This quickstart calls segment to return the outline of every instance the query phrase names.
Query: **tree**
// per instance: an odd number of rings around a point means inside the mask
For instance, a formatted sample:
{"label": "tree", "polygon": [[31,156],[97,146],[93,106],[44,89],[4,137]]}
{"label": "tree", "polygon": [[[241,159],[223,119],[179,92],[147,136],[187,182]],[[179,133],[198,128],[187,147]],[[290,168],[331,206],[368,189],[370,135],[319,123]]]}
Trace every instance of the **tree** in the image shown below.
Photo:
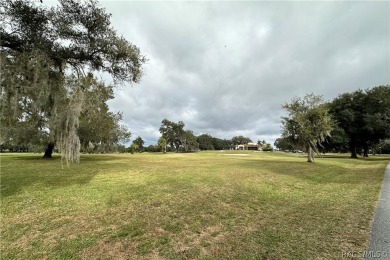
{"label": "tree", "polygon": [[380,86],[364,91],[366,92],[365,105],[361,112],[364,113],[363,118],[365,122],[365,126],[362,130],[362,138],[363,144],[364,157],[368,157],[368,153],[369,149],[375,145],[380,143],[381,140],[388,138],[390,138],[390,85],[386,86]]}
{"label": "tree", "polygon": [[238,136],[234,136],[232,139],[233,146],[234,145],[246,144],[252,142],[252,140],[250,138],[242,136],[242,135]]}
{"label": "tree", "polygon": [[183,135],[182,139],[182,143],[184,147],[184,151],[188,152],[189,151],[195,151],[200,148],[196,137],[191,130],[186,130]]}
{"label": "tree", "polygon": [[285,138],[277,138],[274,143],[274,145],[277,149],[285,151],[289,151],[294,149],[294,148],[289,140],[291,138],[287,137],[283,137]]}
{"label": "tree", "polygon": [[199,145],[199,149],[202,150],[214,150],[213,141],[213,137],[207,134],[202,134],[197,137],[197,141]]}
{"label": "tree", "polygon": [[139,135],[133,142],[133,144],[137,145],[137,149],[135,149],[139,152],[143,150],[143,146],[145,142],[144,141]]}
{"label": "tree", "polygon": [[338,127],[343,130],[349,141],[349,147],[351,154],[351,158],[357,158],[358,150],[363,149],[364,151],[364,156],[368,156],[368,152],[369,148],[376,145],[382,140],[390,137],[390,86],[380,86],[364,91],[360,90],[350,93],[345,93],[340,95],[331,102],[330,107],[330,112]]}
{"label": "tree", "polygon": [[107,86],[102,82],[95,80],[85,91],[85,97],[83,107],[80,116],[80,121],[78,130],[81,146],[81,150],[89,153],[100,152],[105,153],[114,151],[119,147],[119,143],[124,143],[129,141],[131,134],[125,126],[119,123],[122,118],[122,114],[118,112],[116,113],[110,112],[107,103],[107,101],[113,98],[113,86]]}
{"label": "tree", "polygon": [[263,145],[262,148],[263,151],[273,151],[273,149],[271,145],[272,144],[267,143]]}
{"label": "tree", "polygon": [[144,148],[145,153],[146,152],[157,152],[161,151],[160,147],[157,145],[150,145]]}
{"label": "tree", "polygon": [[[142,75],[142,64],[147,60],[140,53],[138,48],[116,33],[110,24],[110,16],[92,0],[86,1],[60,0],[58,6],[49,9],[35,3],[37,1],[15,0],[5,0],[0,5],[4,26],[0,27],[1,69],[1,80],[2,132],[12,134],[4,137],[7,141],[13,139],[12,133],[25,119],[25,113],[29,117],[26,122],[31,122],[30,118],[38,117],[40,125],[28,125],[28,128],[34,128],[45,132],[48,145],[45,153],[45,157],[50,157],[56,143],[66,161],[78,161],[78,154],[80,143],[77,136],[78,118],[82,110],[85,90],[89,87],[89,72],[106,72],[112,76],[115,84],[139,82]],[[20,106],[23,101],[26,105]]]}
{"label": "tree", "polygon": [[233,145],[232,140],[222,139],[214,137],[213,138],[213,146],[215,150],[220,150],[233,148]]}
{"label": "tree", "polygon": [[161,137],[158,139],[158,145],[161,149],[161,150],[165,155],[166,151],[167,141],[165,138]]}
{"label": "tree", "polygon": [[330,133],[332,129],[332,122],[328,112],[328,108],[324,104],[321,96],[316,96],[313,94],[308,94],[303,99],[299,98],[293,98],[291,103],[283,105],[283,107],[288,113],[288,117],[282,117],[283,130],[282,131],[282,138],[287,138],[291,144],[295,147],[306,150],[308,154],[307,162],[314,162],[313,151],[319,154],[317,146],[321,144]]}
{"label": "tree", "polygon": [[330,134],[330,138],[328,136],[322,144],[321,150],[323,153],[328,152],[344,153],[349,151],[349,140],[344,130],[339,127],[338,126],[338,125],[334,123],[333,129]]}
{"label": "tree", "polygon": [[184,126],[185,126],[184,122],[180,121],[177,123],[164,119],[159,130],[163,137],[171,147],[174,147],[177,153],[179,150],[179,148],[182,144],[183,139],[185,131],[184,130]]}
{"label": "tree", "polygon": [[137,148],[139,148],[137,144],[133,143],[132,144],[129,148],[130,153],[133,154],[135,154],[133,153],[139,149]]}

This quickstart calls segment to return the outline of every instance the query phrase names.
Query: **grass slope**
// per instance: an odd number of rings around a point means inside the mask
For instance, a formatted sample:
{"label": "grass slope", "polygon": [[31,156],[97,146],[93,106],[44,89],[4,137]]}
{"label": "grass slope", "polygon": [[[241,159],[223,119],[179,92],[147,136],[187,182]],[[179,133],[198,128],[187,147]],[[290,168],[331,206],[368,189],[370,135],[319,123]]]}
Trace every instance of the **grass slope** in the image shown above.
{"label": "grass slope", "polygon": [[365,250],[368,240],[370,226],[388,158],[382,157],[354,160],[341,156],[328,156],[317,159],[315,164],[305,163],[305,156],[292,154],[247,152],[248,156],[237,156],[235,152],[202,152],[189,154],[82,155],[80,164],[62,169],[60,159],[48,160],[40,159],[38,155],[1,154],[1,259],[186,259],[190,258],[217,259],[223,258],[240,259],[341,259],[343,252],[360,252]]}

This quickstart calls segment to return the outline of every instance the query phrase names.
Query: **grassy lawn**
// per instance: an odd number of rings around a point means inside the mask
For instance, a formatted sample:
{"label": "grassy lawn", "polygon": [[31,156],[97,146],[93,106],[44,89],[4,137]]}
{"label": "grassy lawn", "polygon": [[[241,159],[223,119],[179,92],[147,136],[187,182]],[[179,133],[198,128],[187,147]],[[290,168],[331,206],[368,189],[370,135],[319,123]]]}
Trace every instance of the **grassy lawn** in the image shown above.
{"label": "grassy lawn", "polygon": [[59,157],[52,160],[40,159],[41,155],[25,154],[1,154],[1,259],[186,259],[191,258],[214,259],[333,259],[342,258],[342,252],[360,252],[366,249],[374,210],[382,183],[383,174],[390,157],[377,157],[355,160],[342,156],[328,156],[317,158],[315,164],[306,163],[304,155],[278,153],[246,152],[249,156],[236,156],[237,152],[201,152],[188,154],[83,155],[80,164],[62,168]]}

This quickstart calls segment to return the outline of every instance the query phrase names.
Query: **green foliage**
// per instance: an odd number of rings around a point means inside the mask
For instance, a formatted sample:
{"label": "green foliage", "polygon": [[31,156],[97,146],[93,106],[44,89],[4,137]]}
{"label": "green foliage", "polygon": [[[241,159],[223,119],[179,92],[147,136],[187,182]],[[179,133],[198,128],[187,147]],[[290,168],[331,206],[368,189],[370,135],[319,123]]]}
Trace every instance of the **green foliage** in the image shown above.
{"label": "green foliage", "polygon": [[349,151],[349,141],[348,136],[344,133],[346,132],[335,123],[334,124],[333,129],[330,134],[330,136],[326,138],[326,140],[322,143],[321,152],[325,152],[346,153]]}
{"label": "green foliage", "polygon": [[274,143],[274,145],[277,149],[285,151],[286,150],[288,150],[289,151],[294,149],[294,147],[291,143],[289,139],[290,139],[289,137],[285,137],[283,138],[277,138]]}
{"label": "green foliage", "polygon": [[202,150],[217,150],[230,149],[232,145],[233,145],[231,140],[222,139],[215,137],[210,136],[212,135],[207,134],[203,134],[197,137],[197,141],[199,145],[199,149]]}
{"label": "green foliage", "polygon": [[213,137],[213,141],[212,141],[214,149],[217,150],[229,149],[232,148],[233,145],[231,140],[216,138],[217,137]]}
{"label": "green foliage", "polygon": [[182,143],[184,147],[184,151],[186,152],[191,151],[195,151],[199,149],[199,145],[196,137],[191,130],[186,130],[183,135],[182,139]]}
{"label": "green foliage", "polygon": [[[85,93],[91,85],[91,73],[97,71],[104,71],[111,75],[115,83],[138,83],[142,75],[142,64],[147,60],[140,53],[139,49],[117,34],[110,24],[110,16],[94,0],[86,1],[60,0],[58,7],[48,8],[33,1],[17,0],[6,0],[1,3],[2,17],[4,26],[0,27],[1,72],[1,129],[2,133],[1,144],[9,143],[20,144],[27,141],[32,145],[48,143],[47,156],[51,156],[51,151],[56,142],[66,160],[78,161],[79,142],[77,134],[78,120],[83,107]],[[23,134],[18,133],[15,129],[19,129]]]}
{"label": "green foliage", "polygon": [[312,150],[318,153],[318,146],[329,136],[332,129],[332,122],[328,112],[328,108],[324,104],[321,96],[316,96],[312,94],[308,94],[303,99],[299,98],[294,98],[290,104],[283,105],[283,107],[288,113],[288,117],[282,117],[283,128],[282,133],[282,138],[287,138],[292,146],[308,151],[308,162],[313,162],[314,160],[312,153]]}
{"label": "green foliage", "polygon": [[185,133],[184,126],[185,126],[184,122],[180,121],[177,123],[171,121],[167,119],[163,119],[159,130],[162,135],[162,136],[172,148],[174,147],[176,151],[179,151],[179,149],[182,144],[183,138]]}
{"label": "green foliage", "polygon": [[[8,143],[14,145],[29,144],[36,145],[53,139],[52,135],[55,131],[56,120],[53,119],[65,110],[67,94],[67,87],[71,85],[70,80],[66,81],[64,77],[48,69],[52,64],[45,54],[38,50],[34,50],[28,53],[21,53],[20,55],[12,56],[6,50],[1,49],[0,57],[1,91],[0,97],[1,111],[0,123],[2,135],[1,136],[1,144]],[[55,95],[51,94],[51,89],[57,90]],[[52,132],[45,131],[46,128],[52,128]],[[58,107],[53,105],[58,103]]]}
{"label": "green foliage", "polygon": [[136,151],[139,152],[141,152],[143,149],[144,141],[139,135],[133,142],[134,146],[136,147]]}
{"label": "green foliage", "polygon": [[45,54],[56,70],[62,72],[65,66],[69,66],[78,73],[88,68],[93,71],[104,71],[111,75],[116,82],[138,82],[142,75],[141,65],[147,60],[141,55],[139,49],[117,34],[110,24],[110,14],[107,14],[103,8],[99,7],[97,1],[92,0],[86,1],[60,0],[58,6],[49,9],[41,5],[33,4],[37,1],[7,0],[2,4],[4,9],[3,18],[9,25],[0,29],[1,49],[10,53],[28,53],[36,49]]}
{"label": "green foliage", "polygon": [[133,143],[132,144],[129,148],[130,153],[133,154],[137,151],[138,151],[139,147],[137,144]]}
{"label": "green foliage", "polygon": [[161,147],[157,145],[150,145],[144,148],[145,153],[146,152],[159,152],[161,151]]}
{"label": "green foliage", "polygon": [[164,153],[166,153],[167,147],[167,140],[165,138],[161,137],[158,140],[158,147],[160,147],[161,151]]}
{"label": "green foliage", "polygon": [[91,83],[85,91],[85,98],[80,116],[80,124],[78,130],[78,134],[80,138],[81,145],[81,149],[83,152],[94,153],[102,153],[113,152],[119,147],[119,143],[129,141],[131,134],[126,127],[119,123],[122,118],[122,114],[118,112],[116,113],[110,112],[107,101],[113,98],[113,86],[107,86],[102,82],[97,81],[96,79],[92,79]]}
{"label": "green foliage", "polygon": [[330,107],[330,112],[338,127],[343,130],[345,135],[348,140],[352,158],[357,158],[357,150],[364,148],[364,156],[368,156],[368,152],[369,148],[377,144],[382,140],[390,137],[390,86],[379,86],[364,91],[360,90],[350,93],[345,93],[340,95],[331,102]]}
{"label": "green foliage", "polygon": [[273,151],[273,149],[271,145],[272,144],[267,143],[266,144],[262,146],[262,150],[265,151]]}
{"label": "green foliage", "polygon": [[234,136],[231,141],[232,141],[233,145],[235,145],[246,144],[252,142],[252,140],[250,138],[242,136],[242,135],[238,136]]}
{"label": "green foliage", "polygon": [[207,134],[203,134],[197,137],[197,141],[199,145],[199,149],[202,150],[214,150],[213,141],[213,137]]}

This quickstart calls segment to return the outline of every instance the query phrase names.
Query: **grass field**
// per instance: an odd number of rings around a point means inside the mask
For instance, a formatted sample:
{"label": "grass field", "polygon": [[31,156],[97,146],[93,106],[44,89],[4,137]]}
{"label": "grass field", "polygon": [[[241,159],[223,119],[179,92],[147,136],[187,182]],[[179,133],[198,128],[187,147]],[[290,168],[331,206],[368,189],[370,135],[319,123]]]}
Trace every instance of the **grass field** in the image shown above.
{"label": "grass field", "polygon": [[240,152],[248,156],[236,156],[237,152],[201,152],[188,154],[83,155],[80,164],[62,168],[59,157],[52,160],[40,159],[41,155],[27,154],[1,154],[1,259],[222,259],[341,259],[343,252],[360,252],[366,249],[371,223],[384,172],[390,157],[377,157],[355,160],[342,156],[328,156],[317,158],[315,164],[308,164],[304,155],[277,153]]}

